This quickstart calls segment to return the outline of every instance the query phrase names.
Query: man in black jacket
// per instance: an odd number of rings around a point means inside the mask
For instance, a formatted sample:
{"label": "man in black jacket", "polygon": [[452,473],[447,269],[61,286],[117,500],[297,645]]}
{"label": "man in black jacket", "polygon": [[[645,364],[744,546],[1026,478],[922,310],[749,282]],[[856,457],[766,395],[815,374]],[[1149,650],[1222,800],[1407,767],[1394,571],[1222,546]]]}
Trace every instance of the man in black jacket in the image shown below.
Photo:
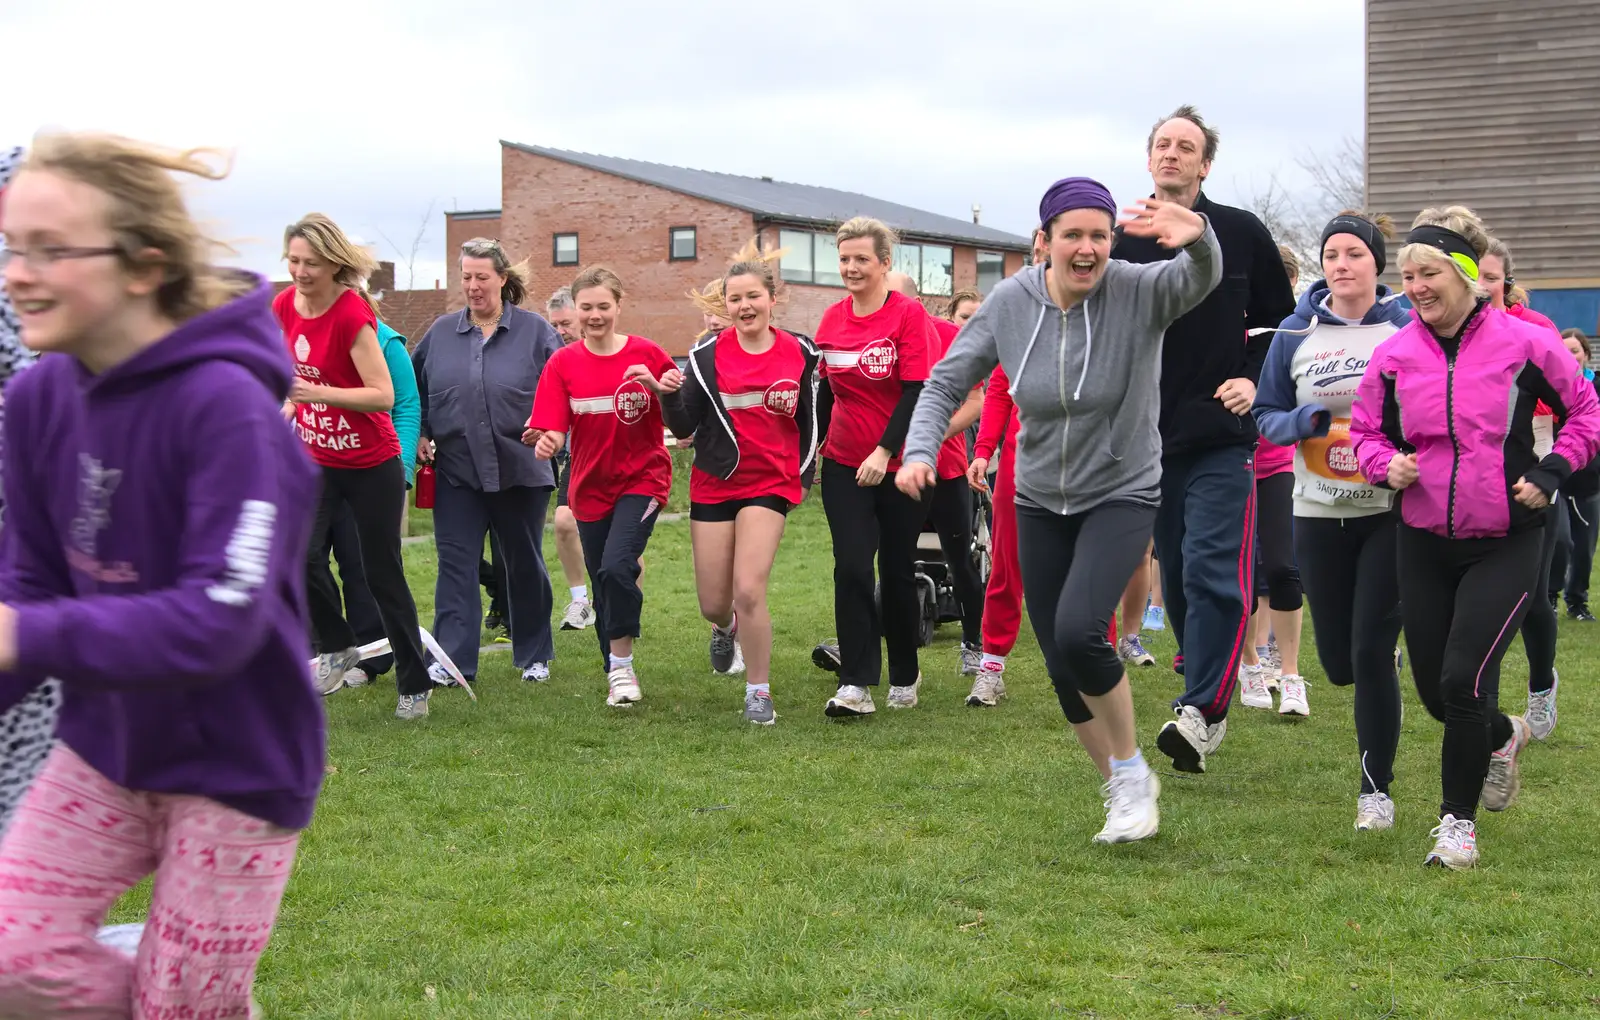
{"label": "man in black jacket", "polygon": [[[1163,442],[1162,502],[1154,531],[1166,604],[1182,657],[1186,691],[1173,704],[1178,717],[1163,726],[1156,743],[1181,771],[1204,772],[1205,757],[1220,745],[1238,674],[1253,590],[1254,486],[1253,458],[1258,435],[1249,412],[1272,333],[1247,338],[1248,329],[1276,326],[1294,310],[1295,301],[1276,243],[1261,221],[1249,212],[1210,201],[1201,191],[1216,152],[1218,137],[1192,106],[1183,106],[1152,128],[1146,147],[1157,201],[1176,202],[1207,217],[1222,244],[1224,269],[1223,282],[1196,308],[1167,329],[1162,356],[1160,430]],[[1119,233],[1111,256],[1140,264],[1171,258],[1176,254],[1149,241]]]}

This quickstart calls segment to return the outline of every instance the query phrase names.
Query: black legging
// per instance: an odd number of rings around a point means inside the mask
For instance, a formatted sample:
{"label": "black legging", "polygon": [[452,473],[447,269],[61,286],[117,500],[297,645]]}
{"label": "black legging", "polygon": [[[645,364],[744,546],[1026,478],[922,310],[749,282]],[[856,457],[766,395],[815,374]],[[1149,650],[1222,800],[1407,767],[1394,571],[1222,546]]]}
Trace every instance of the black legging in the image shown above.
{"label": "black legging", "polygon": [[[1290,613],[1303,607],[1302,579],[1297,565],[1293,508],[1294,472],[1284,471],[1256,481],[1257,505],[1257,557],[1262,575],[1255,588],[1258,594],[1264,590],[1271,610]],[[1255,612],[1258,603],[1252,600],[1251,611]]]}
{"label": "black legging", "polygon": [[1461,819],[1474,819],[1492,752],[1510,739],[1513,724],[1497,707],[1501,661],[1531,602],[1544,601],[1543,590],[1537,588],[1542,537],[1536,528],[1499,538],[1451,539],[1401,524],[1398,530],[1399,585],[1407,648],[1418,694],[1430,714],[1444,723],[1441,769],[1442,797],[1440,812]]}
{"label": "black legging", "polygon": [[1141,561],[1152,535],[1157,511],[1153,504],[1115,500],[1075,515],[1060,515],[1019,500],[1016,505],[1018,550],[1026,608],[1064,714],[1072,724],[1083,724],[1094,717],[1080,695],[1103,696],[1111,692],[1124,676],[1124,666],[1108,638],[1110,623],[1130,578]]}
{"label": "black legging", "polygon": [[985,592],[984,585],[972,560],[974,507],[972,491],[963,477],[939,480],[930,498],[929,520],[937,532],[962,615],[963,644],[976,648],[982,644],[982,614]]}
{"label": "black legging", "polygon": [[1393,655],[1401,630],[1396,544],[1397,514],[1388,512],[1355,518],[1295,518],[1295,549],[1309,597],[1318,657],[1331,684],[1341,687],[1354,686],[1354,718],[1361,768],[1361,793],[1389,792],[1400,732],[1401,696]]}
{"label": "black legging", "polygon": [[1542,540],[1539,550],[1539,571],[1535,593],[1522,624],[1521,631],[1529,669],[1528,690],[1532,693],[1543,693],[1553,686],[1558,633],[1557,614],[1548,597],[1552,567],[1560,536],[1560,522],[1557,516],[1565,512],[1564,502],[1559,495],[1546,510],[1544,526],[1541,530]]}

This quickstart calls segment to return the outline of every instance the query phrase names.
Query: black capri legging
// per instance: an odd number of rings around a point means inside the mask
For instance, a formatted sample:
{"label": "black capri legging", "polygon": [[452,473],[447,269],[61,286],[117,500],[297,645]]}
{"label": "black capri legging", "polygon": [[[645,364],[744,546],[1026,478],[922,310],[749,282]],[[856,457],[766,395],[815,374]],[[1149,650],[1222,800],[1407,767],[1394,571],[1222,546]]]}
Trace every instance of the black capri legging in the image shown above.
{"label": "black capri legging", "polygon": [[1153,531],[1157,509],[1154,504],[1117,499],[1075,515],[1059,515],[1020,500],[1016,504],[1018,549],[1027,611],[1064,714],[1072,724],[1083,724],[1094,717],[1080,695],[1106,696],[1124,676],[1124,666],[1108,639],[1109,624],[1132,574],[1142,560]]}
{"label": "black capri legging", "polygon": [[[1295,556],[1293,503],[1294,477],[1293,471],[1285,471],[1257,480],[1257,568],[1260,573],[1255,588],[1258,595],[1266,594],[1270,610],[1290,613],[1303,607],[1303,587]],[[1256,604],[1252,602],[1251,611],[1255,612]]]}

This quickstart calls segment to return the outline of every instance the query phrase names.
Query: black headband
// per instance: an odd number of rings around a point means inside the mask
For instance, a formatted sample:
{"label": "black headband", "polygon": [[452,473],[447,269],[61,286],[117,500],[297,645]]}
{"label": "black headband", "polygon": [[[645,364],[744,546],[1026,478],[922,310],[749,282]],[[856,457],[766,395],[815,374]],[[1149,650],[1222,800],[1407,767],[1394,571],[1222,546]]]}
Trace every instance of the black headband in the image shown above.
{"label": "black headband", "polygon": [[1459,233],[1437,225],[1422,225],[1412,229],[1405,239],[1406,244],[1423,244],[1436,249],[1448,255],[1462,267],[1473,282],[1478,280],[1478,256],[1470,241]]}
{"label": "black headband", "polygon": [[1360,217],[1340,214],[1329,221],[1322,234],[1321,247],[1325,248],[1330,237],[1337,234],[1350,234],[1358,238],[1369,248],[1376,265],[1377,272],[1381,274],[1386,267],[1386,253],[1384,237],[1379,229],[1372,222]]}

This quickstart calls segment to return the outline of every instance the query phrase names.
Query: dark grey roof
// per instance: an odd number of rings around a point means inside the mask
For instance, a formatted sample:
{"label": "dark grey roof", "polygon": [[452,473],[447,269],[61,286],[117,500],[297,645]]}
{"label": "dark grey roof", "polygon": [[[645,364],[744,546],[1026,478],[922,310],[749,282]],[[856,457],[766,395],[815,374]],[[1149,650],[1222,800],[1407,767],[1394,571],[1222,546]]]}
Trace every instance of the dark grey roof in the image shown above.
{"label": "dark grey roof", "polygon": [[751,212],[756,218],[830,228],[856,215],[872,216],[915,238],[936,239],[1026,252],[1032,247],[1029,239],[1009,232],[867,196],[828,188],[673,166],[628,159],[521,144],[502,140],[502,145]]}

